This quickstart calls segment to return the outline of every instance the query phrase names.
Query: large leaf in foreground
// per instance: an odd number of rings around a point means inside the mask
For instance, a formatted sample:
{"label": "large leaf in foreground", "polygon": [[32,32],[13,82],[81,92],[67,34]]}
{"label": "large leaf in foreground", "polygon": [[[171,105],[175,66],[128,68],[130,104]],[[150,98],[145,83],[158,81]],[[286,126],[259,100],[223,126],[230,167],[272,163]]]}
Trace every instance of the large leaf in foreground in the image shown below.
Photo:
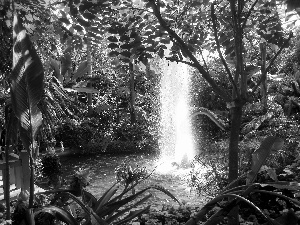
{"label": "large leaf in foreground", "polygon": [[11,75],[11,91],[12,105],[14,112],[20,123],[20,132],[22,141],[25,148],[29,151],[29,148],[42,122],[42,115],[37,105],[41,99],[43,92],[43,80],[44,76],[43,67],[35,49],[34,48],[19,17],[15,15],[14,19],[13,30],[13,67]]}
{"label": "large leaf in foreground", "polygon": [[37,210],[34,214],[35,216],[39,214],[40,213],[48,213],[52,215],[58,220],[70,225],[79,225],[79,224],[75,218],[67,211],[61,208],[54,206],[46,206],[41,209]]}
{"label": "large leaf in foreground", "polygon": [[252,183],[255,179],[257,174],[271,152],[273,150],[278,150],[282,148],[284,141],[280,138],[272,136],[268,136],[270,137],[265,138],[258,149],[254,151],[254,153],[252,155],[252,161],[251,170],[248,174],[246,179],[247,183],[248,184]]}

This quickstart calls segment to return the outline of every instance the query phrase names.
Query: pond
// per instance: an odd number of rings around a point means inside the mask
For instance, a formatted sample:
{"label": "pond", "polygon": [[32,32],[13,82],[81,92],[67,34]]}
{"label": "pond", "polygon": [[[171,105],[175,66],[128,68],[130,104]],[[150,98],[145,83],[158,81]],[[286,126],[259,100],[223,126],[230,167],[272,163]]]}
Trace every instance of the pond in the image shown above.
{"label": "pond", "polygon": [[[149,154],[130,154],[126,155],[102,155],[80,156],[67,156],[61,157],[61,160],[63,168],[63,173],[66,178],[70,177],[76,170],[90,168],[90,184],[86,189],[98,198],[116,181],[115,174],[114,172],[116,167],[126,160],[132,167],[136,167],[137,164],[142,167],[146,167],[149,172],[155,170],[148,180],[137,186],[137,189],[141,189],[150,185],[151,184],[156,184],[162,186],[168,190],[180,201],[192,206],[202,206],[206,201],[203,197],[199,197],[195,191],[188,186],[188,179],[191,168],[178,168],[175,166],[164,167],[158,166],[158,159],[157,155]],[[158,206],[165,205],[174,205],[178,204],[162,192],[150,189],[154,197],[150,201],[152,206],[154,205]]]}

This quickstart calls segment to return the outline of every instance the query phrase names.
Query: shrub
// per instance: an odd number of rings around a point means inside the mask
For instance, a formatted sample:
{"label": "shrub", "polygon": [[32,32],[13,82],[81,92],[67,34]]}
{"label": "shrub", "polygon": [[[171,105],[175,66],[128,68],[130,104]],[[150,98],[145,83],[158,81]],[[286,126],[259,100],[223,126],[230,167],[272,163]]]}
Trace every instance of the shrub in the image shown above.
{"label": "shrub", "polygon": [[157,146],[157,141],[151,133],[148,128],[147,124],[141,121],[134,124],[131,124],[127,122],[124,122],[114,127],[112,134],[112,140],[108,147],[108,151],[113,152],[138,152],[158,149]]}
{"label": "shrub", "polygon": [[228,147],[225,141],[220,141],[218,142],[203,144],[201,150],[195,158],[192,164],[193,169],[190,173],[189,185],[197,190],[199,195],[206,195],[213,196],[217,194],[221,190],[222,190],[227,183],[227,177],[228,173],[227,170],[228,158],[227,149]]}
{"label": "shrub", "polygon": [[61,179],[62,171],[62,166],[59,157],[54,153],[47,153],[42,157],[41,162],[41,173],[43,177],[48,179],[48,185],[51,186],[56,187],[60,187],[62,178]]}
{"label": "shrub", "polygon": [[101,129],[95,118],[93,118],[80,121],[70,120],[66,120],[65,123],[61,124],[57,129],[55,137],[57,141],[57,143],[62,142],[65,147],[69,147],[73,150],[79,150],[80,153],[92,153],[101,151],[105,150],[104,142],[110,134],[107,134],[103,131]]}

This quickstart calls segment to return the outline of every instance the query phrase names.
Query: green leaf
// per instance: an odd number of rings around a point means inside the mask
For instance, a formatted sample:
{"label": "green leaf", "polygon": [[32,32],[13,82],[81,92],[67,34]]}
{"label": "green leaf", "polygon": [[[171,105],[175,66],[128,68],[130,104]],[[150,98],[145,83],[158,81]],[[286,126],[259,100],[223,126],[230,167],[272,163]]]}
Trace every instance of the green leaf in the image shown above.
{"label": "green leaf", "polygon": [[109,43],[107,47],[113,49],[119,48],[119,45],[115,43],[110,43],[110,45]]}
{"label": "green leaf", "polygon": [[82,194],[83,201],[86,205],[87,203],[90,208],[94,208],[97,202],[97,199],[89,192],[85,190],[84,191],[83,189]]}
{"label": "green leaf", "polygon": [[296,0],[288,0],[286,1],[287,7],[286,11],[289,12],[295,9],[300,8],[300,2]]}
{"label": "green leaf", "polygon": [[82,62],[81,62],[77,70],[73,76],[73,80],[77,80],[75,79],[82,77],[86,74],[88,69],[87,60],[86,60]]}
{"label": "green leaf", "polygon": [[93,88],[87,87],[74,87],[70,89],[68,89],[68,90],[76,92],[92,93],[99,93],[99,90]]}
{"label": "green leaf", "polygon": [[282,148],[284,141],[280,138],[272,136],[268,136],[270,137],[265,138],[258,149],[252,154],[252,160],[251,171],[248,173],[247,178],[246,180],[247,184],[251,184],[255,179],[262,165],[263,165],[267,158],[270,154],[272,150],[278,150]]}
{"label": "green leaf", "polygon": [[125,42],[130,41],[130,37],[125,34],[120,37],[120,42]]}
{"label": "green leaf", "polygon": [[67,71],[71,70],[72,63],[71,56],[69,53],[64,54],[60,59],[61,61],[61,75],[64,76],[66,75]]}
{"label": "green leaf", "polygon": [[87,20],[92,20],[96,18],[96,15],[91,13],[87,11],[86,12],[82,14],[84,18],[89,19]]}
{"label": "green leaf", "polygon": [[[85,212],[88,215],[93,216],[98,223],[99,224],[104,225],[108,225],[108,223],[107,223],[97,215],[95,214],[93,210],[88,209],[85,204],[81,201],[75,196],[72,194],[68,192],[60,192],[57,197],[57,199],[60,197],[68,197],[74,200],[77,204],[81,206],[81,207]],[[90,221],[86,221],[88,222]],[[88,224],[90,223],[86,223]]]}
{"label": "green leaf", "polygon": [[111,61],[111,64],[115,66],[118,66],[120,64],[120,60],[117,58],[115,58],[115,59]]}
{"label": "green leaf", "polygon": [[79,224],[75,218],[67,211],[61,208],[54,206],[46,206],[41,209],[37,210],[34,214],[36,216],[40,213],[48,213],[52,215],[58,220],[70,225],[79,225]]}
{"label": "green leaf", "polygon": [[64,54],[69,53],[71,53],[72,49],[72,46],[68,46],[64,51]]}
{"label": "green leaf", "polygon": [[117,28],[118,27],[110,27],[110,29],[109,27],[107,31],[112,34],[118,34],[119,32]]}
{"label": "green leaf", "polygon": [[89,30],[90,31],[97,34],[103,34],[103,32],[97,27],[90,27]]}
{"label": "green leaf", "polygon": [[70,14],[74,17],[76,18],[78,14],[78,10],[77,7],[72,4],[68,5],[70,6]]}
{"label": "green leaf", "polygon": [[109,52],[108,55],[110,57],[115,57],[119,55],[119,52],[115,51],[111,51],[113,52]]}
{"label": "green leaf", "polygon": [[34,140],[38,130],[42,123],[42,115],[37,105],[40,101],[44,91],[43,86],[44,75],[43,66],[41,61],[23,26],[21,20],[15,15],[13,26],[14,30],[13,37],[13,66],[11,74],[11,91],[12,107],[14,112],[20,123],[20,136],[24,146],[27,151],[30,152],[30,147]]}
{"label": "green leaf", "polygon": [[107,190],[97,202],[95,207],[94,210],[95,211],[98,216],[99,214],[102,210],[103,205],[107,203],[112,197],[116,192],[118,188],[117,184],[114,184],[111,188]]}
{"label": "green leaf", "polygon": [[273,113],[271,112],[269,113],[264,114],[266,115],[259,116],[255,118],[244,126],[241,131],[242,134],[246,134],[250,132],[258,129],[264,121],[271,119],[273,117]]}
{"label": "green leaf", "polygon": [[110,42],[118,42],[118,39],[114,36],[109,36],[108,39]]}
{"label": "green leaf", "polygon": [[134,211],[131,211],[128,216],[127,216],[123,219],[119,221],[116,223],[114,224],[117,225],[124,224],[130,221],[136,217],[137,217],[145,213],[149,212],[150,206],[150,205],[146,207],[146,208]]}
{"label": "green leaf", "polygon": [[86,28],[91,26],[91,23],[83,19],[79,18],[77,18],[77,21],[81,26],[86,27]]}
{"label": "green leaf", "polygon": [[134,200],[141,195],[146,191],[150,189],[156,189],[166,194],[174,200],[180,204],[180,203],[177,198],[166,189],[164,187],[157,185],[152,185],[150,186],[145,188],[137,193],[118,201],[114,202],[110,202],[103,207],[102,209],[97,211],[97,215],[98,215],[101,217],[108,215],[121,207]]}
{"label": "green leaf", "polygon": [[52,58],[50,58],[50,66],[54,71],[55,76],[61,83],[63,78],[60,73],[59,62],[56,60]]}
{"label": "green leaf", "polygon": [[169,44],[170,43],[170,39],[168,38],[161,38],[160,42],[163,44]]}
{"label": "green leaf", "polygon": [[[144,203],[150,198],[154,195],[151,194],[148,194],[148,195],[144,197],[140,200],[134,204],[130,206],[126,207],[123,210],[119,211],[111,217],[105,220],[109,223],[110,223],[119,218],[125,213],[138,206],[139,205],[143,204]],[[139,215],[140,215],[145,212],[141,212],[136,214],[134,212],[130,212],[130,213],[134,213],[134,216],[129,219],[128,221]],[[124,220],[123,223],[125,222]],[[143,209],[141,210],[143,211]]]}
{"label": "green leaf", "polygon": [[76,31],[80,32],[83,31],[83,27],[82,27],[79,25],[73,25],[73,27]]}
{"label": "green leaf", "polygon": [[129,51],[124,51],[119,54],[125,57],[130,58],[131,54]]}
{"label": "green leaf", "polygon": [[265,187],[269,186],[273,187],[277,189],[284,189],[294,191],[299,191],[300,189],[300,183],[296,182],[280,181],[276,181],[276,182],[261,184],[260,185],[261,187]]}
{"label": "green leaf", "polygon": [[59,22],[60,21],[66,24],[67,25],[71,24],[70,23],[70,21],[66,18],[59,18]]}
{"label": "green leaf", "polygon": [[120,46],[122,49],[128,49],[128,50],[132,48],[133,47],[131,43],[127,43]]}
{"label": "green leaf", "polygon": [[128,58],[121,58],[120,60],[125,63],[130,63],[130,59]]}

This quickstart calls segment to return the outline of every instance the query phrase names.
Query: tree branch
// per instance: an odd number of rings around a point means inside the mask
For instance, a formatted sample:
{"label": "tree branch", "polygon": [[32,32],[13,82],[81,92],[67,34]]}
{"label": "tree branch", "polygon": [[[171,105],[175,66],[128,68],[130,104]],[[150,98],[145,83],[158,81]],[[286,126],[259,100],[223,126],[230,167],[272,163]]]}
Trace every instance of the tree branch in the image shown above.
{"label": "tree branch", "polygon": [[203,61],[204,65],[205,66],[207,71],[209,72],[209,69],[204,58],[201,48],[199,50]]}
{"label": "tree branch", "polygon": [[214,10],[214,3],[212,3],[211,6],[211,14],[213,26],[215,41],[217,46],[217,50],[220,58],[223,64],[228,75],[228,77],[232,84],[234,88],[236,93],[238,93],[237,85],[236,84],[233,79],[232,75],[226,61],[225,60],[221,52],[220,47],[221,49],[220,44],[218,38],[217,25],[216,23],[217,19]]}
{"label": "tree branch", "polygon": [[188,47],[185,43],[177,34],[177,33],[172,30],[165,21],[162,17],[160,13],[159,7],[155,4],[155,0],[148,0],[153,10],[153,13],[162,27],[166,30],[171,37],[176,40],[177,43],[180,47],[181,51],[183,51],[190,59],[194,64],[194,67],[198,69],[198,70],[202,75],[205,80],[212,86],[213,90],[227,102],[231,102],[231,98],[228,92],[224,89],[218,86],[215,81],[211,76],[202,66],[195,57],[188,49]]}
{"label": "tree branch", "polygon": [[[273,64],[278,56],[279,56],[283,49],[288,43],[293,36],[292,32],[291,32],[288,38],[278,51],[275,55],[270,61],[268,64],[268,65],[265,71],[265,74],[267,74]],[[254,93],[261,83],[263,79],[263,74],[260,78],[260,79],[254,88],[253,87],[252,93]]]}
{"label": "tree branch", "polygon": [[194,63],[189,62],[187,61],[181,60],[171,57],[166,57],[164,58],[172,62],[178,62],[186,64],[192,67],[195,67]]}
{"label": "tree branch", "polygon": [[247,21],[251,14],[254,8],[258,1],[259,0],[255,0],[255,1],[252,5],[247,14],[243,23],[242,28],[243,30],[245,28]]}

